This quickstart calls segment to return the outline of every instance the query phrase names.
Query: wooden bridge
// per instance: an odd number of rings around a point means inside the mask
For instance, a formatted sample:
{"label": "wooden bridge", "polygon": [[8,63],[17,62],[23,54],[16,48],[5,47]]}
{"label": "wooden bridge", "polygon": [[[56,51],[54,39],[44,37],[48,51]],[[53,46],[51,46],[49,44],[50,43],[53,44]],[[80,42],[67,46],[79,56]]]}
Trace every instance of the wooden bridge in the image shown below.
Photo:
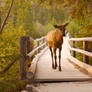
{"label": "wooden bridge", "polygon": [[[32,92],[33,89],[33,92],[61,92],[63,89],[63,92],[82,92],[92,92],[92,66],[88,65],[89,63],[89,57],[91,57],[92,59],[92,50],[88,50],[88,43],[91,42],[92,42],[92,37],[80,38],[69,38],[69,36],[67,36],[63,38],[64,40],[63,47],[61,53],[61,63],[62,71],[60,72],[59,73],[58,69],[54,70],[51,65],[52,65],[50,52],[47,46],[45,41],[45,37],[40,38],[35,40],[35,46],[33,50],[30,49],[31,42],[30,37],[21,37],[20,40],[20,50],[21,56],[17,58],[20,58],[20,77],[23,81],[24,80],[28,79],[27,80],[29,84],[27,86],[27,90],[29,90],[29,92]],[[79,53],[83,54],[83,62],[79,61],[76,57],[77,53]],[[75,47],[76,42],[81,42],[79,41],[83,42],[83,49],[79,49],[78,47]],[[6,68],[1,71],[4,72],[17,60],[13,60],[15,61],[9,63],[9,64]],[[31,61],[31,65],[28,70],[27,68],[26,70],[26,63],[29,61]],[[32,86],[33,83],[35,83],[39,86],[36,87]],[[58,56],[58,52],[57,50],[57,54]],[[84,88],[86,87],[87,89]],[[33,57],[33,61],[32,59]],[[39,84],[40,82],[40,86]],[[83,84],[83,88],[82,86]]]}
{"label": "wooden bridge", "polygon": [[[92,88],[90,86],[92,83],[88,83],[92,81],[92,66],[88,65],[89,63],[89,57],[92,57],[92,53],[90,49],[90,51],[88,51],[88,42],[92,42],[92,37],[80,38],[69,38],[67,35],[65,38],[64,36],[64,41],[62,50],[61,55],[61,61],[62,71],[60,72],[59,73],[58,69],[54,70],[51,65],[52,65],[50,52],[47,46],[45,41],[45,37],[43,37],[34,41],[37,43],[37,47],[35,47],[32,51],[27,54],[27,58],[31,58],[34,54],[36,52],[38,53],[33,60],[32,59],[31,65],[27,74],[25,70],[24,71],[22,70],[26,68],[25,67],[22,63],[26,61],[26,59],[22,59],[22,61],[20,61],[22,64],[20,71],[21,71],[21,79],[25,79],[27,77],[29,81],[29,82],[42,83],[47,83],[47,86],[43,86],[45,85],[43,84],[38,85],[38,87],[34,87],[29,85],[27,85],[27,87],[29,90],[29,92],[31,92],[30,89],[31,87],[31,90],[36,90],[33,92],[57,92],[55,91],[61,92],[63,89],[63,92],[72,92],[71,90],[73,90],[73,92],[82,92],[80,91],[82,90],[85,92],[91,92],[92,90]],[[84,90],[77,86],[76,87],[76,83],[74,82],[78,82],[79,84],[77,84],[78,85],[80,86],[84,84],[81,84],[82,83],[86,84],[85,83],[86,80],[87,84],[87,90]],[[22,51],[26,51],[27,50],[23,50],[27,45],[23,47],[23,46],[24,43],[29,44],[30,44],[30,41],[23,41],[24,38],[25,40],[25,36],[21,41],[23,44],[21,46],[22,49],[21,49],[22,55],[23,53]],[[76,42],[80,42],[79,41],[83,42],[83,49],[75,48],[75,46]],[[76,58],[76,52],[79,53],[83,54],[83,62],[82,62],[77,59]],[[70,91],[68,90],[64,91],[65,87],[62,88],[62,83],[66,83],[66,88],[68,87],[69,83],[73,83],[71,85],[71,89]],[[72,86],[75,86],[76,90],[72,89]],[[26,38],[28,40],[30,40],[30,38]],[[26,55],[25,52],[24,53],[24,57]],[[44,48],[45,49],[40,49],[40,48]],[[58,56],[58,52],[57,50],[57,54]],[[53,85],[50,84],[53,83]],[[90,88],[91,90],[88,89]],[[58,85],[58,87],[56,86]],[[77,89],[79,88],[81,89]],[[57,82],[57,85],[56,84]],[[55,88],[52,88],[53,87]]]}
{"label": "wooden bridge", "polygon": [[[57,68],[57,70],[52,69],[51,62],[52,64],[51,60],[51,56],[50,52],[48,48],[45,48],[45,51],[40,58],[37,63],[37,67],[35,77],[36,80],[42,82],[50,82],[65,81],[75,81],[88,80],[91,78],[86,75],[82,73],[77,69],[73,66],[74,65],[70,63],[69,60],[70,58],[70,61],[73,59],[68,57],[71,57],[70,53],[69,46],[68,38],[66,37],[64,37],[64,41],[62,50],[61,55],[62,59],[61,60],[62,71],[60,73]],[[58,50],[57,53],[58,55]]]}

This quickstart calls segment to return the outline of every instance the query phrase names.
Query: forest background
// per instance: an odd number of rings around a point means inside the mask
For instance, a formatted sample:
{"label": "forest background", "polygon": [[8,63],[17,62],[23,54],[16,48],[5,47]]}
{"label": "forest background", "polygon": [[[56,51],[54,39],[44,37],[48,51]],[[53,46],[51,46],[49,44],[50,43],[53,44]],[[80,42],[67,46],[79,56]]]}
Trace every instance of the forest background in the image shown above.
{"label": "forest background", "polygon": [[[66,28],[73,38],[74,37],[92,37],[92,0],[4,0],[0,0],[0,31],[4,22],[10,7],[12,1],[13,1],[13,6],[11,10],[8,18],[2,31],[3,32],[0,32],[0,72],[8,63],[8,62],[12,60],[20,54],[19,51],[19,38],[22,36],[29,36],[33,38],[34,39],[42,37],[40,36],[45,36],[50,30],[54,30],[55,28],[52,26],[55,24],[63,24],[67,22],[69,22],[69,24]],[[7,80],[11,80],[11,79],[15,80],[19,78],[19,62],[16,62],[15,65],[10,68],[5,74],[1,74],[0,77],[0,81]],[[89,48],[91,52],[92,50],[92,43],[89,43]],[[81,59],[82,58],[79,54],[77,59]],[[76,44],[81,48],[81,44],[83,43],[78,43],[80,44]],[[92,59],[90,59],[90,65],[91,63]],[[5,84],[2,86],[6,85],[6,82],[2,84]],[[9,86],[7,87],[11,87],[11,88],[13,87]],[[11,86],[11,81],[10,84]]]}

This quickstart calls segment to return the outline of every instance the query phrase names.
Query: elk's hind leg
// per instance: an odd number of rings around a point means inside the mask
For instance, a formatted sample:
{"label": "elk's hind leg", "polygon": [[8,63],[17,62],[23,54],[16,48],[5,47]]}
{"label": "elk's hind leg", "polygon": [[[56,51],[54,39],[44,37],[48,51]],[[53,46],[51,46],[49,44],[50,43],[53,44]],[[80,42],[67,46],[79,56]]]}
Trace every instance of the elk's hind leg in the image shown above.
{"label": "elk's hind leg", "polygon": [[53,70],[55,67],[54,66],[53,55],[52,49],[53,48],[49,47],[51,53],[52,61],[52,66]]}
{"label": "elk's hind leg", "polygon": [[54,53],[55,65],[55,70],[57,67],[57,59],[56,52],[56,48],[54,48]]}
{"label": "elk's hind leg", "polygon": [[61,48],[59,48],[59,71],[61,71]]}

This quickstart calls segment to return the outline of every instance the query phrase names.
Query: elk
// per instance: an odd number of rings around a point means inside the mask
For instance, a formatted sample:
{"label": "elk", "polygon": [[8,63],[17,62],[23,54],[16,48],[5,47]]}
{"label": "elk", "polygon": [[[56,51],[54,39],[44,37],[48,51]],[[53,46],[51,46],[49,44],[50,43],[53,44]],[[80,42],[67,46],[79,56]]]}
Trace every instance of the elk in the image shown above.
{"label": "elk", "polygon": [[[55,69],[57,68],[57,56],[56,56],[56,50],[59,49],[59,55],[58,58],[59,58],[59,71],[61,71],[61,61],[60,60],[61,60],[61,50],[62,50],[62,44],[63,44],[63,36],[65,36],[65,32],[66,30],[65,29],[67,25],[68,25],[69,23],[67,23],[63,25],[54,25],[55,28],[57,28],[58,30],[55,30],[55,31],[50,31],[50,32],[48,32],[47,36],[46,36],[46,42],[47,42],[49,49],[51,53],[51,57],[52,57],[52,68]],[[53,57],[54,56],[54,57]],[[54,59],[53,59],[54,58]]]}

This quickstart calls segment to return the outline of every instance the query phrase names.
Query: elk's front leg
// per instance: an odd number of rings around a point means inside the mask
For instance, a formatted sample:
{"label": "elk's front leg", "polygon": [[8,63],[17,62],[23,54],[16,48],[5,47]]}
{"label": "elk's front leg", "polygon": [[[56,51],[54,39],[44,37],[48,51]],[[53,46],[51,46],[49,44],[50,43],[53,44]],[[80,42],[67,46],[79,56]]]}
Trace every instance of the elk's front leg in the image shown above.
{"label": "elk's front leg", "polygon": [[61,48],[59,48],[59,71],[61,71]]}
{"label": "elk's front leg", "polygon": [[53,56],[52,48],[50,46],[49,48],[51,53],[52,61],[52,68],[55,69],[54,65]]}
{"label": "elk's front leg", "polygon": [[55,65],[55,70],[57,67],[57,59],[56,52],[56,48],[54,48],[54,53]]}

